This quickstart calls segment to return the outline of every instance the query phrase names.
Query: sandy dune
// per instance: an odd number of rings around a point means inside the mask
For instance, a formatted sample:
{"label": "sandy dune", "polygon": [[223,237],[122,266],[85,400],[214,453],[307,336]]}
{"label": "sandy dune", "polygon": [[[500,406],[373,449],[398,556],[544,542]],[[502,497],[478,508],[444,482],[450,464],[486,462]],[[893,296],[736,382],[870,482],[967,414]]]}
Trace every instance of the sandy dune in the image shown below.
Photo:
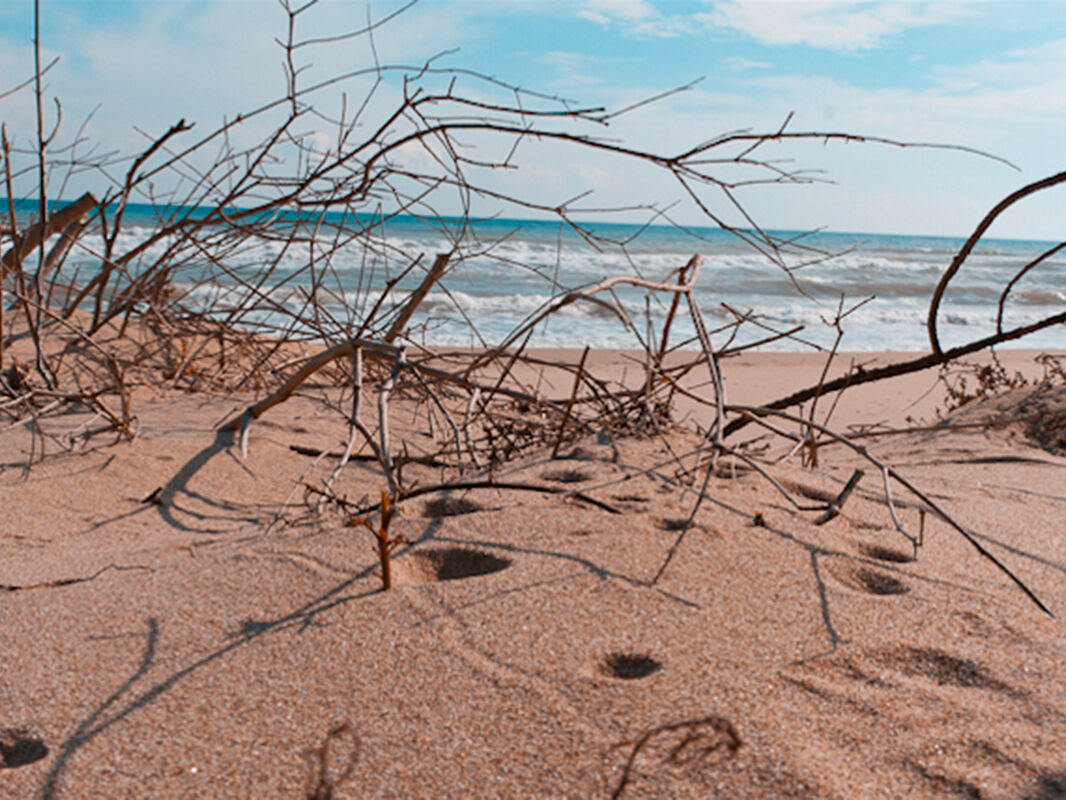
{"label": "sandy dune", "polygon": [[[397,587],[382,593],[369,533],[345,526],[338,511],[311,514],[302,485],[322,478],[336,461],[297,453],[338,447],[346,432],[310,389],[266,414],[253,429],[245,461],[217,424],[254,398],[162,393],[137,398],[141,433],[135,441],[50,459],[23,471],[29,439],[21,428],[0,432],[0,797],[327,797],[443,797],[864,797],[1054,798],[1066,796],[1066,511],[1065,392],[1023,390],[956,412],[967,427],[863,439],[865,445],[925,491],[1033,590],[1057,617],[1051,619],[946,523],[928,514],[918,558],[892,525],[876,470],[844,446],[822,447],[819,472],[788,462],[767,470],[809,507],[799,510],[757,472],[724,459],[692,529],[680,530],[695,497],[681,486],[653,440],[586,438],[550,460],[544,455],[502,467],[496,478],[585,491],[618,513],[564,496],[484,489],[405,501],[391,529],[409,542],[394,558]],[[847,392],[834,424],[936,422],[935,376],[924,373]],[[809,382],[813,360],[770,354],[730,360],[724,365],[731,402],[759,402]],[[336,489],[353,501],[379,492],[382,480],[362,461],[343,472]],[[814,524],[856,468],[867,472],[839,517]],[[900,515],[915,529],[919,504],[895,487]],[[602,353],[600,365],[626,368],[625,354]],[[417,423],[402,433],[417,445]]]}

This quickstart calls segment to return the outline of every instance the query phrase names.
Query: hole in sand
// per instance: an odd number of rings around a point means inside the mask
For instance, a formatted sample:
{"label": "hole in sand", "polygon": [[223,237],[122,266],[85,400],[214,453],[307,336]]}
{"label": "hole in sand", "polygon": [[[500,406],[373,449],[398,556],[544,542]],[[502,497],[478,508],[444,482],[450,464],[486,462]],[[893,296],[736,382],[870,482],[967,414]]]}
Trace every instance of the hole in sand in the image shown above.
{"label": "hole in sand", "polygon": [[908,563],[915,560],[912,554],[886,547],[877,545],[862,544],[859,548],[862,553],[868,557],[883,561],[895,563]]}
{"label": "hole in sand", "polygon": [[906,582],[882,570],[863,566],[848,559],[832,559],[828,565],[828,572],[842,584],[850,589],[869,594],[884,596],[901,595],[909,592],[911,588]]}
{"label": "hole in sand", "polygon": [[910,588],[902,581],[892,576],[873,570],[862,569],[857,571],[855,577],[861,588],[873,594],[882,595],[897,595],[909,592]]}
{"label": "hole in sand", "polygon": [[412,584],[454,580],[491,574],[507,568],[513,563],[510,559],[502,558],[490,553],[467,548],[452,547],[420,550],[412,552],[405,557],[395,561],[394,566],[397,582]]}
{"label": "hole in sand", "polygon": [[647,677],[659,671],[662,667],[662,663],[646,654],[614,652],[605,656],[599,666],[598,672],[605,676],[625,680],[633,680]]}
{"label": "hole in sand", "polygon": [[590,475],[578,470],[558,470],[549,472],[543,473],[541,477],[546,480],[555,482],[566,483],[577,483],[586,481],[590,479]]}
{"label": "hole in sand", "polygon": [[18,768],[44,759],[50,751],[40,738],[33,736],[26,731],[13,729],[2,729],[0,733],[0,765],[4,768]]}
{"label": "hole in sand", "polygon": [[440,517],[453,516],[477,512],[484,508],[479,504],[466,498],[443,497],[428,501],[424,505],[424,514],[429,517]]}
{"label": "hole in sand", "polygon": [[661,529],[665,531],[678,532],[688,529],[694,529],[702,527],[694,522],[687,524],[689,522],[687,517],[674,517],[672,518],[663,518],[659,520],[659,525]]}

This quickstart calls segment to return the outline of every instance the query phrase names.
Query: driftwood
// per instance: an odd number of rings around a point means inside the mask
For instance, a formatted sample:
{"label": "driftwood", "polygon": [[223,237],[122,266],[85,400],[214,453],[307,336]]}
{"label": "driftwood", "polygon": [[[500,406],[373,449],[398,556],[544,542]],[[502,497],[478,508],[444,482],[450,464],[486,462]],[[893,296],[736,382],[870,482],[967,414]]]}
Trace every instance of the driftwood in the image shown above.
{"label": "driftwood", "polygon": [[[309,359],[280,389],[249,407],[241,414],[224,423],[219,430],[240,431],[243,453],[249,424],[264,412],[289,398],[296,389],[316,372],[338,358],[352,355],[358,347],[367,358],[390,359],[396,364],[402,364],[404,349],[388,342],[366,339],[353,339],[341,343]],[[521,329],[531,328],[550,314],[579,299],[599,300],[593,296],[621,283],[654,290],[688,295],[690,304],[695,313],[696,306],[691,296],[703,259],[697,255],[689,263],[692,273],[689,282],[677,285],[621,276],[606,279],[582,290],[571,292],[552,302]],[[445,370],[419,365],[418,370],[434,378],[455,384],[470,390],[480,390],[525,401],[535,405],[562,406],[562,402],[546,400],[532,393],[519,391],[502,386],[499,380],[493,388],[479,384],[468,377],[469,367],[464,374],[451,373]],[[424,299],[433,281],[439,278],[450,255],[440,255],[421,286],[411,297],[397,321],[409,320],[419,302]],[[703,339],[705,354],[715,376],[715,386],[721,386],[712,354],[707,349],[710,340]],[[388,409],[383,407],[380,413],[385,414]],[[514,335],[507,341],[515,341]],[[502,346],[496,352],[503,352]],[[567,419],[570,414],[564,410]],[[391,330],[396,331],[395,323]]]}
{"label": "driftwood", "polygon": [[[377,360],[393,360],[402,348],[379,341],[367,339],[353,339],[334,346],[310,358],[280,389],[249,407],[239,415],[222,424],[218,430],[236,431],[246,424],[246,418],[250,421],[258,418],[266,411],[289,398],[296,389],[310,377],[333,361],[353,354],[355,348],[361,348],[365,357]],[[539,406],[559,408],[563,405],[563,401],[542,398],[532,393],[502,386],[490,387],[459,374],[421,364],[417,366],[421,372],[435,379],[451,383],[466,389],[488,391]]]}
{"label": "driftwood", "polygon": [[384,337],[384,342],[391,345],[397,337],[404,333],[411,318],[433,286],[443,275],[450,259],[451,253],[438,254],[431,268],[419,286],[411,295],[398,316]]}
{"label": "driftwood", "polygon": [[[942,365],[970,354],[994,347],[1005,342],[1016,340],[1043,329],[1066,323],[1066,313],[1055,314],[1035,323],[1003,331],[1003,312],[1006,299],[1015,283],[1029,271],[1065,247],[1066,242],[1055,245],[1021,268],[1005,286],[998,301],[996,320],[996,333],[973,342],[944,351],[940,345],[937,329],[937,319],[939,307],[949,283],[958,272],[978,242],[998,216],[1015,203],[1030,195],[1066,182],[1066,172],[1061,172],[1022,187],[999,202],[988,212],[962,246],[939,281],[932,295],[927,316],[927,326],[932,352],[923,356],[876,369],[853,372],[833,381],[819,383],[763,405],[764,408],[778,410],[797,405],[827,392],[836,392],[855,386]],[[750,424],[751,417],[745,416],[731,421],[724,429],[727,436]]]}
{"label": "driftwood", "polygon": [[75,201],[55,211],[44,221],[38,221],[17,238],[15,242],[2,257],[4,272],[18,268],[27,255],[54,233],[69,231],[71,235],[60,240],[67,242],[64,249],[57,252],[58,244],[52,251],[56,258],[50,254],[46,261],[46,265],[51,266],[59,260],[84,228],[84,223],[78,226],[79,221],[83,219],[87,220],[87,215],[98,206],[98,202],[91,192],[86,192]]}
{"label": "driftwood", "polygon": [[823,525],[835,518],[840,514],[844,504],[848,498],[857,486],[864,474],[862,470],[855,470],[853,474],[840,493],[829,505],[823,515],[816,519],[814,524],[819,525]]}

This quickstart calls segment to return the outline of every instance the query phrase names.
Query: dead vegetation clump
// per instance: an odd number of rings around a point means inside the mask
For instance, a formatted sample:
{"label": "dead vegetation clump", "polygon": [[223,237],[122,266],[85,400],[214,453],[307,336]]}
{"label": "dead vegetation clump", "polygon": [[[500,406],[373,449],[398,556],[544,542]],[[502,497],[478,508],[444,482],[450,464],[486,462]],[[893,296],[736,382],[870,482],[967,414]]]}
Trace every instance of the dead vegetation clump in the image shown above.
{"label": "dead vegetation clump", "polygon": [[944,425],[986,427],[1010,438],[1020,439],[1028,445],[1058,455],[1066,455],[1066,374],[1063,357],[1044,353],[1038,356],[1036,362],[1041,368],[1041,375],[1031,379],[1019,373],[1009,376],[1000,364],[960,364],[949,370],[942,370],[942,379],[948,390],[947,412],[941,415]]}

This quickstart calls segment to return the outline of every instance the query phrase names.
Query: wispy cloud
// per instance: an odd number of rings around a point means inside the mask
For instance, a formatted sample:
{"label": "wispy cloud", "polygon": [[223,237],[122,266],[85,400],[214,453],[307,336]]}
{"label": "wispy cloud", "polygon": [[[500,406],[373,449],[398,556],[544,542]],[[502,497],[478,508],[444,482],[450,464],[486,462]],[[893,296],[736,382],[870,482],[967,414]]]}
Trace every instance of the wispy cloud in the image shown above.
{"label": "wispy cloud", "polygon": [[721,59],[723,64],[732,71],[745,71],[755,69],[762,69],[771,68],[773,64],[763,61],[754,60],[744,57],[736,56],[734,57],[728,57]]}
{"label": "wispy cloud", "polygon": [[962,3],[866,2],[859,0],[833,0],[829,2],[761,2],[753,0],[730,0],[716,4],[705,20],[716,27],[733,29],[748,35],[765,44],[778,45],[792,45],[799,44],[841,52],[852,52],[873,49],[887,38],[912,28],[947,24],[973,12]]}
{"label": "wispy cloud", "polygon": [[[932,73],[947,89],[954,86],[969,87],[977,85],[991,87],[1039,86],[1062,88],[1066,81],[1066,74],[1061,66],[1066,63],[1066,38],[1059,38],[1028,48],[1016,49],[966,65],[951,67],[941,66],[935,67]],[[1049,102],[1066,101],[1062,93],[1047,97]]]}
{"label": "wispy cloud", "polygon": [[856,52],[876,48],[889,38],[914,28],[946,24],[973,13],[973,9],[965,4],[950,2],[890,2],[863,0],[824,0],[817,2],[802,0],[727,0],[706,3],[703,9],[684,13],[670,11],[670,4],[654,4],[646,0],[586,0],[575,11],[579,17],[601,24],[619,27],[632,36],[665,37],[704,34],[712,30],[734,30],[769,45],[802,45],[842,52]]}
{"label": "wispy cloud", "polygon": [[540,56],[539,60],[553,68],[558,76],[550,85],[557,87],[568,86],[593,86],[602,84],[603,79],[594,73],[595,67],[599,63],[599,59],[584,53],[568,51],[548,51]]}
{"label": "wispy cloud", "polygon": [[704,15],[700,13],[694,15],[678,14],[665,14],[654,5],[646,0],[586,0],[575,8],[578,17],[606,26],[611,25],[621,27],[627,34],[652,38],[667,38],[700,32]]}
{"label": "wispy cloud", "polygon": [[640,24],[652,19],[660,17],[660,13],[649,3],[644,0],[585,0],[577,9],[578,16],[600,24],[608,24],[612,22],[619,22],[633,24]]}

